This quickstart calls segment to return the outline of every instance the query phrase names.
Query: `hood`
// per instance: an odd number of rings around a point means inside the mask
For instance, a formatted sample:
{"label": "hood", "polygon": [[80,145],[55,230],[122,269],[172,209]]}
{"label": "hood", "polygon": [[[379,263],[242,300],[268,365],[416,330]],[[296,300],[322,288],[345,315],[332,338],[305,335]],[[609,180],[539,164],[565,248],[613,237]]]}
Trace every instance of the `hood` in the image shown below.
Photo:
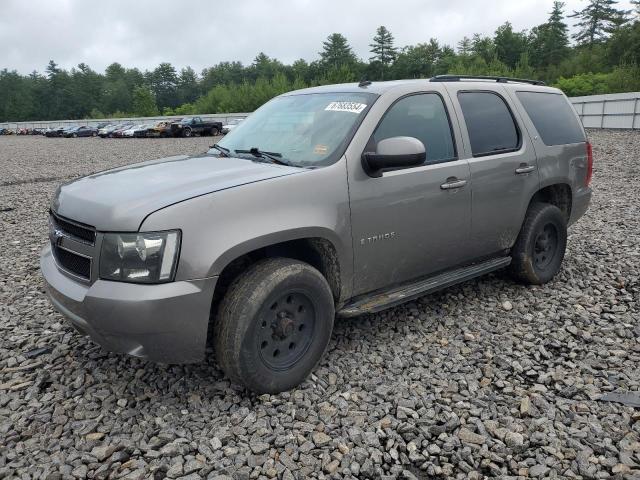
{"label": "hood", "polygon": [[92,226],[101,231],[137,231],[145,217],[155,211],[178,202],[202,195],[238,186],[306,171],[299,168],[256,162],[246,159],[219,157],[212,154],[192,157],[179,156],[140,163],[95,174],[72,181],[59,187],[52,202],[52,209],[61,216]]}

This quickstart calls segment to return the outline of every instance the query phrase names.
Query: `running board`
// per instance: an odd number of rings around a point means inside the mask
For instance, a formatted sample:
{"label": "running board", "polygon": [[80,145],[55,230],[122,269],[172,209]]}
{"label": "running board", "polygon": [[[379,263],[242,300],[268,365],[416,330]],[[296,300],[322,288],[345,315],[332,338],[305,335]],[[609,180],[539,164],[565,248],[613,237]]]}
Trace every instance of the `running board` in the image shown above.
{"label": "running board", "polygon": [[393,288],[384,292],[366,296],[349,303],[338,312],[339,316],[351,317],[369,313],[374,313],[403,303],[424,295],[465,281],[507,266],[511,263],[511,257],[500,257],[464,267],[412,283]]}

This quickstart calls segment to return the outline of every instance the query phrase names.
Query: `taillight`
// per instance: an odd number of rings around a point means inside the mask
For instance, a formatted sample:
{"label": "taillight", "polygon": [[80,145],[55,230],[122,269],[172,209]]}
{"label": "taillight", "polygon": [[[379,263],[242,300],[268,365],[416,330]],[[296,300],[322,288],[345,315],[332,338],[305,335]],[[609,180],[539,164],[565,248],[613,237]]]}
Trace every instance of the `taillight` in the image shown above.
{"label": "taillight", "polygon": [[586,142],[587,164],[587,169],[585,182],[585,186],[589,186],[591,182],[593,174],[593,152],[591,143],[588,141]]}

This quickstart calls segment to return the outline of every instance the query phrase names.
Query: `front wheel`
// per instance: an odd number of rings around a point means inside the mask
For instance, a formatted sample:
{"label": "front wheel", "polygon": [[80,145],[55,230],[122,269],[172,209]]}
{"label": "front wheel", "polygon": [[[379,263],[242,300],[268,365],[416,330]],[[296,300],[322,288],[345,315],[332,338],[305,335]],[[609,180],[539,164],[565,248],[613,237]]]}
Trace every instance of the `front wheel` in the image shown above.
{"label": "front wheel", "polygon": [[213,127],[211,130],[211,136],[217,136],[219,135],[219,131],[217,127]]}
{"label": "front wheel", "polygon": [[565,217],[558,207],[547,203],[534,203],[529,209],[520,233],[512,250],[512,262],[509,268],[510,273],[513,278],[521,283],[537,285],[547,283],[559,272],[565,253],[567,241],[567,223]]}
{"label": "front wheel", "polygon": [[186,137],[191,137],[192,135],[192,130],[189,128],[185,128],[183,131],[183,136]]}
{"label": "front wheel", "polygon": [[327,282],[320,272],[306,263],[282,258],[262,260],[253,265],[233,282],[220,305],[215,331],[215,349],[219,364],[230,379],[257,393],[276,393],[291,389],[301,383],[312,371],[322,356],[330,339],[335,313],[332,293]]}

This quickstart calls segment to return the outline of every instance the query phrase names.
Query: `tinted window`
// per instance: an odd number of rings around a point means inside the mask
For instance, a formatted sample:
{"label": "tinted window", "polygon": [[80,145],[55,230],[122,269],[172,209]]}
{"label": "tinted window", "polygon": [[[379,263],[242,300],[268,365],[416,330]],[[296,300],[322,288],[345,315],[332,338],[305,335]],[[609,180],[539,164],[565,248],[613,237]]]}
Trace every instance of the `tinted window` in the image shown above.
{"label": "tinted window", "polygon": [[399,136],[408,136],[420,139],[425,146],[427,155],[427,163],[448,160],[455,157],[455,151],[448,117],[441,97],[436,94],[420,94],[405,97],[396,102],[387,112],[373,135],[373,139],[376,144],[383,139]]}
{"label": "tinted window", "polygon": [[584,142],[585,138],[577,118],[572,108],[563,95],[539,92],[516,92],[517,96],[532,121],[542,140],[548,146]]}
{"label": "tinted window", "polygon": [[519,145],[519,133],[512,116],[504,100],[497,94],[486,92],[461,92],[458,96],[470,139],[473,156],[485,155],[515,150]]}

